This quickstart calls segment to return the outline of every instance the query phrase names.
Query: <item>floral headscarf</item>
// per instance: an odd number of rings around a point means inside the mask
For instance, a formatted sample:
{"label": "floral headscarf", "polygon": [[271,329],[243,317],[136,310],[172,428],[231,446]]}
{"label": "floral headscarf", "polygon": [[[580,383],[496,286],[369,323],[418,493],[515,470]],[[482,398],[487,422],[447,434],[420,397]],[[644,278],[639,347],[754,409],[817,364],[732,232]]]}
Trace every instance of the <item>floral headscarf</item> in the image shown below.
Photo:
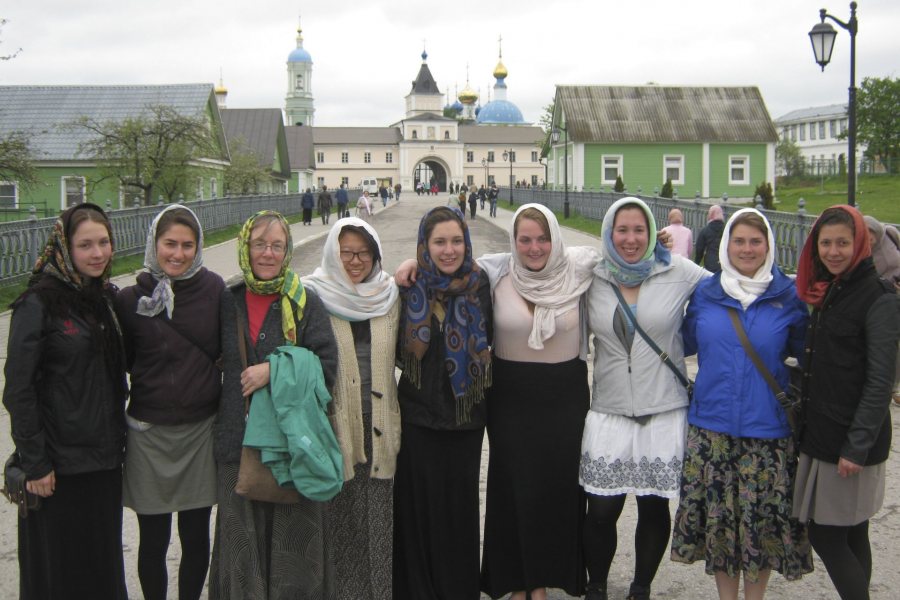
{"label": "floral headscarf", "polygon": [[[601,228],[601,235],[604,248],[604,256],[603,263],[616,281],[627,287],[637,287],[648,277],[655,261],[667,265],[671,263],[671,252],[657,241],[657,230],[654,217],[648,206],[641,199],[634,197],[624,197],[614,203],[607,211],[604,217]],[[641,209],[646,216],[648,224],[648,245],[645,253],[637,263],[631,264],[622,259],[614,245],[612,239],[615,218],[619,210],[627,207],[633,205]]]}
{"label": "floral headscarf", "polygon": [[[165,309],[168,316],[171,320],[174,309],[175,298],[171,280],[187,280],[194,276],[202,267],[203,232],[199,220],[194,212],[187,207],[176,204],[171,204],[162,210],[154,219],[149,227],[145,249],[144,267],[158,283],[150,296],[144,296],[138,299],[137,313],[144,316],[153,317]],[[166,213],[177,210],[186,212],[196,224],[199,237],[194,258],[190,267],[181,275],[171,278],[164,272],[159,264],[157,254],[157,231],[160,220]]]}
{"label": "floral headscarf", "polygon": [[[490,348],[488,344],[486,323],[478,297],[480,270],[473,258],[470,236],[463,214],[457,208],[437,207],[428,212],[421,220],[418,233],[416,282],[406,291],[406,303],[401,326],[404,372],[418,388],[421,384],[421,361],[431,341],[431,326],[434,303],[442,302],[445,309],[443,325],[447,369],[452,390],[457,402],[457,423],[468,423],[472,406],[483,398],[485,389],[490,386]],[[462,229],[465,242],[465,257],[459,270],[452,276],[443,274],[435,264],[429,252],[424,225],[434,211],[449,211]]]}
{"label": "floral headscarf", "polygon": [[[85,283],[73,264],[69,250],[69,237],[72,232],[68,231],[75,213],[82,210],[95,210],[108,221],[106,213],[97,205],[90,203],[81,203],[66,210],[58,217],[43,250],[39,256],[32,271],[31,284],[44,275],[49,275],[75,289],[80,291]],[[108,284],[111,273],[112,257],[100,277],[100,283],[104,287]],[[110,243],[114,242],[110,231]]]}
{"label": "floral headscarf", "polygon": [[[847,205],[835,205],[823,212],[816,221],[805,243],[800,256],[796,281],[798,296],[804,301],[816,307],[821,307],[829,286],[833,281],[850,275],[863,260],[871,255],[871,250],[867,227],[861,213],[856,209]],[[852,217],[854,226],[854,247],[851,263],[845,271],[837,276],[833,276],[822,263],[818,253],[818,239],[823,219],[836,210],[841,210],[846,212]]]}
{"label": "floral headscarf", "polygon": [[[281,303],[282,329],[285,339],[293,345],[297,342],[296,322],[301,321],[306,301],[306,292],[297,274],[289,268],[293,248],[289,225],[281,214],[270,210],[263,210],[250,217],[244,224],[238,236],[238,260],[245,284],[252,293],[263,295],[279,294]],[[267,216],[274,217],[281,225],[286,233],[286,250],[278,276],[270,280],[257,280],[251,268],[249,245],[252,231],[257,220]]]}

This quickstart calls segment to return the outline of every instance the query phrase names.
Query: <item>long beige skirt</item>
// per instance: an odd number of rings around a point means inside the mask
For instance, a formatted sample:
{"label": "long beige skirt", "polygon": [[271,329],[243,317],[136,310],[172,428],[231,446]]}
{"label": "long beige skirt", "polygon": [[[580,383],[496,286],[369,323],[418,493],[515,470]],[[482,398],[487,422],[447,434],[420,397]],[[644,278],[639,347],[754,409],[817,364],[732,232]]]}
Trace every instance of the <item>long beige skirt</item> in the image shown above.
{"label": "long beige skirt", "polygon": [[836,464],[821,461],[801,452],[795,482],[793,506],[793,516],[802,522],[813,520],[816,524],[838,526],[852,526],[863,522],[875,515],[883,504],[885,489],[886,462],[866,467],[859,474],[844,478],[839,475]]}

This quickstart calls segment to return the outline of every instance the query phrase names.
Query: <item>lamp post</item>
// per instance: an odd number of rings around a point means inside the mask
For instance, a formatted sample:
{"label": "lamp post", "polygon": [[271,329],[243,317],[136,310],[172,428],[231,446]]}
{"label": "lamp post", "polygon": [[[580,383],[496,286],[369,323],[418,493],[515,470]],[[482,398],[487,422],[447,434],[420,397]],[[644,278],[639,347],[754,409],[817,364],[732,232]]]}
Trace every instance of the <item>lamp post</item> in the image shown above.
{"label": "lamp post", "polygon": [[482,158],[481,163],[485,170],[484,181],[484,185],[486,188],[489,187],[489,164],[486,158]]}
{"label": "lamp post", "polygon": [[856,96],[855,73],[855,48],[858,25],[856,14],[857,2],[850,2],[851,15],[848,21],[844,22],[829,14],[825,8],[820,10],[820,23],[816,24],[809,33],[816,61],[824,71],[825,66],[830,62],[835,40],[837,33],[831,25],[824,21],[828,18],[850,33],[850,80],[848,110],[848,205],[856,206]]}
{"label": "lamp post", "polygon": [[570,209],[568,193],[568,144],[567,129],[560,126],[555,126],[551,132],[551,139],[554,144],[559,141],[560,131],[561,131],[565,134],[564,143],[564,190],[564,218],[569,218],[570,213]]}
{"label": "lamp post", "polygon": [[503,155],[502,154],[504,161],[509,161],[510,171],[509,180],[510,192],[509,205],[513,207],[513,191],[514,187],[513,178],[513,170],[514,152],[511,148],[507,150],[504,150]]}

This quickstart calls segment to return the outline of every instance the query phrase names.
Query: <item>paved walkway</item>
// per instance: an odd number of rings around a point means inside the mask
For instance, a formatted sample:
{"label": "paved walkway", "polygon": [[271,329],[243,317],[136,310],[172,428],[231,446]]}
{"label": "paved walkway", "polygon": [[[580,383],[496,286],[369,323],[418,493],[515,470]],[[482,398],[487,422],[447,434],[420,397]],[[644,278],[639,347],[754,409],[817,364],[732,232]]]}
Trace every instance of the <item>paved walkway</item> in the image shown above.
{"label": "paved walkway", "polygon": [[[893,454],[888,464],[889,475],[885,507],[872,522],[871,534],[874,560],[872,599],[897,598],[896,590],[900,589],[900,570],[896,569],[894,560],[900,553],[900,462]],[[654,598],[670,598],[684,600],[716,597],[713,579],[704,574],[702,564],[688,566],[672,563],[665,557],[654,585]],[[3,503],[0,507],[0,598],[13,598],[17,595],[16,521],[13,506]],[[619,523],[620,545],[610,576],[611,598],[624,598],[633,562],[632,536],[636,519],[633,501],[628,501]],[[773,576],[769,590],[769,598],[838,599],[819,561],[816,572],[796,583],[789,583],[779,576]],[[394,234],[391,223],[401,220],[389,216],[395,211],[407,212],[412,205],[420,215],[424,207],[446,202],[445,198],[405,196],[403,202],[389,204],[385,214],[377,214],[375,224],[379,229],[386,252],[391,243],[415,237],[415,230]],[[236,241],[233,240],[204,249],[204,264],[227,280],[240,275],[236,257]],[[138,534],[133,513],[126,509],[123,538],[126,554],[126,572],[131,598],[140,598],[140,588],[136,575],[135,562]],[[309,245],[311,253],[319,246],[329,228],[316,219],[311,227],[296,224],[291,227],[295,248]],[[479,212],[474,228],[481,229],[489,223],[508,231],[511,227],[512,212],[501,202],[496,220],[486,216],[487,212]],[[169,597],[178,597],[175,586],[179,549],[174,534],[169,556],[170,584]],[[563,234],[568,245],[597,245],[596,237],[563,227]],[[0,365],[5,364],[10,311],[0,313]],[[0,435],[0,458],[8,455],[12,448],[9,435]],[[116,284],[121,287],[133,285],[136,273],[115,278]],[[894,431],[900,433],[900,410],[893,410]],[[554,589],[548,596],[554,600],[568,597]],[[6,412],[0,406],[0,420],[7,421]],[[494,232],[492,245],[502,242]],[[485,466],[488,452],[485,444]],[[410,256],[415,249],[408,247]],[[410,229],[405,222],[401,227]]]}

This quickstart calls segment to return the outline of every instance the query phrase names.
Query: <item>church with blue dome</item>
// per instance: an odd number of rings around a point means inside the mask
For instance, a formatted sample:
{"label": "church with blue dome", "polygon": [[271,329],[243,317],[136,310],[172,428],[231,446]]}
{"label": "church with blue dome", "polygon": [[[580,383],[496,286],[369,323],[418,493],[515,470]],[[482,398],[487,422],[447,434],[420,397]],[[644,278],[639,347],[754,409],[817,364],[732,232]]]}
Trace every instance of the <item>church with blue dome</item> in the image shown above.
{"label": "church with blue dome", "polygon": [[313,126],[315,112],[311,84],[313,62],[310,54],[303,46],[302,28],[298,23],[296,43],[296,48],[291,51],[287,58],[288,86],[285,109],[287,125]]}
{"label": "church with blue dome", "polygon": [[479,109],[476,120],[479,125],[527,125],[519,108],[506,98],[507,90],[506,79],[509,73],[502,61],[502,49],[501,47],[499,60],[493,72],[496,82],[493,88],[493,99]]}

